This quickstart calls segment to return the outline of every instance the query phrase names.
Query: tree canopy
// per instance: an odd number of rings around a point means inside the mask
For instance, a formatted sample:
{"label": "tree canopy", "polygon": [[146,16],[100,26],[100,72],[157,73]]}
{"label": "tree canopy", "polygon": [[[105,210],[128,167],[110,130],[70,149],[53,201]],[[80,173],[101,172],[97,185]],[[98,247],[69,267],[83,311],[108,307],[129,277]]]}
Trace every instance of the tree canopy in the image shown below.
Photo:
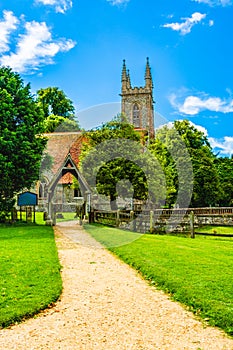
{"label": "tree canopy", "polygon": [[0,182],[0,213],[3,218],[13,206],[15,194],[27,188],[30,188],[34,181],[38,179],[41,157],[46,144],[46,139],[40,135],[44,130],[44,117],[41,109],[31,95],[29,84],[25,85],[19,74],[15,73],[9,68],[1,66],[0,71],[0,172],[2,175]]}
{"label": "tree canopy", "polygon": [[214,162],[219,176],[220,188],[219,205],[222,206],[232,206],[233,204],[233,158],[221,157],[216,157],[216,158]]}
{"label": "tree canopy", "polygon": [[146,200],[149,198],[157,202],[161,199],[162,194],[161,183],[162,179],[160,174],[156,176],[159,167],[157,163],[153,164],[154,157],[151,158],[147,153],[145,148],[141,143],[141,137],[139,133],[135,131],[133,125],[128,124],[126,120],[121,115],[112,121],[102,125],[99,130],[91,131],[86,134],[87,142],[82,152],[82,161],[81,159],[82,170],[89,185],[96,188],[97,192],[102,195],[109,197],[112,209],[117,209],[116,200],[119,196],[125,197],[130,196],[137,199]]}
{"label": "tree canopy", "polygon": [[80,130],[79,124],[75,118],[75,109],[73,103],[66,95],[63,90],[61,90],[57,87],[50,87],[46,88],[42,88],[37,91],[37,98],[38,104],[42,109],[44,113],[45,121],[45,132],[64,131],[75,131]]}
{"label": "tree canopy", "polygon": [[[189,188],[192,189],[192,195],[190,199],[190,205],[194,207],[208,206],[217,204],[219,200],[220,189],[218,173],[215,166],[215,156],[213,153],[209,143],[207,137],[187,120],[177,121],[173,122],[173,127],[165,126],[159,129],[156,134],[155,140],[151,143],[150,148],[153,153],[160,161],[166,174],[167,184],[167,204],[170,206],[174,204],[180,188],[187,189],[187,185],[182,184],[184,174],[188,171],[186,166],[188,159],[191,163],[193,177],[191,174]],[[181,174],[177,170],[177,166],[181,163]],[[186,158],[184,158],[184,152],[186,148]],[[179,137],[175,137],[173,136],[178,133]]]}

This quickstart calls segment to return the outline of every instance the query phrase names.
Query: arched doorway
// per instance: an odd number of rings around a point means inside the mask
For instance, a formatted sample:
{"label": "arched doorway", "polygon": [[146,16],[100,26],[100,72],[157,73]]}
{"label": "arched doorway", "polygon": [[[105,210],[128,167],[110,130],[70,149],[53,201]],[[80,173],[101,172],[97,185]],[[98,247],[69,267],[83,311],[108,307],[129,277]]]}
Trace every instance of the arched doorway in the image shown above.
{"label": "arched doorway", "polygon": [[[61,192],[63,197],[61,202],[64,207],[65,203],[75,210],[75,208],[78,204],[77,199],[79,199],[79,203],[83,205],[86,215],[89,212],[90,208],[91,192],[89,188],[87,183],[75,164],[71,157],[70,153],[69,153],[61,166],[58,171],[53,178],[48,187],[48,214],[54,225],[56,222],[56,214],[58,207],[58,203],[54,202],[56,190],[60,185]],[[76,179],[77,184],[76,188],[72,186],[73,184],[73,179]],[[74,197],[76,195],[80,196],[82,197]]]}

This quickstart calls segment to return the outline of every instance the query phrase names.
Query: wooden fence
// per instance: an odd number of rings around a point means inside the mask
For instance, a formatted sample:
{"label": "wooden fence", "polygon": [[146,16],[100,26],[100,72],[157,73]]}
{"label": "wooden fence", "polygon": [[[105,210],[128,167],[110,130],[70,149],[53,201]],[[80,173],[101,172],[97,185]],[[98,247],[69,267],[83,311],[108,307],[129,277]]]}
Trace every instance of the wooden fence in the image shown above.
{"label": "wooden fence", "polygon": [[115,211],[94,211],[93,216],[93,221],[99,223],[132,230],[138,232],[181,232],[190,232],[192,237],[194,234],[194,228],[197,227],[209,225],[233,226],[233,207],[215,207],[209,208],[186,208],[164,209],[155,209],[153,210],[145,209],[141,211],[123,211],[119,210]]}

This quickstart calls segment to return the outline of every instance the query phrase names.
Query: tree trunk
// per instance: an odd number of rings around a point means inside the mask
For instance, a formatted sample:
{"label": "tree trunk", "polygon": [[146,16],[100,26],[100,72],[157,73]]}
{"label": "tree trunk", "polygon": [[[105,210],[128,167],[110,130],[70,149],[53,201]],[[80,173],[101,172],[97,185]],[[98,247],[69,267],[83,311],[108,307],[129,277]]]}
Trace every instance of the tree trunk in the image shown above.
{"label": "tree trunk", "polygon": [[118,209],[116,201],[116,197],[115,194],[110,194],[110,202],[111,210],[117,210]]}

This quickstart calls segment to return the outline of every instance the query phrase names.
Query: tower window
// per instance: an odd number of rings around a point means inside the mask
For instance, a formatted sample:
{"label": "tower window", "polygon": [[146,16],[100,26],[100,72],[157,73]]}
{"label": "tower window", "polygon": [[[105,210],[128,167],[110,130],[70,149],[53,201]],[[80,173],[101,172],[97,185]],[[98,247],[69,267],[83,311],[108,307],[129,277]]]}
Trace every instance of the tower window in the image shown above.
{"label": "tower window", "polygon": [[140,126],[140,112],[139,108],[137,104],[134,104],[133,109],[133,125],[137,128],[141,127]]}

